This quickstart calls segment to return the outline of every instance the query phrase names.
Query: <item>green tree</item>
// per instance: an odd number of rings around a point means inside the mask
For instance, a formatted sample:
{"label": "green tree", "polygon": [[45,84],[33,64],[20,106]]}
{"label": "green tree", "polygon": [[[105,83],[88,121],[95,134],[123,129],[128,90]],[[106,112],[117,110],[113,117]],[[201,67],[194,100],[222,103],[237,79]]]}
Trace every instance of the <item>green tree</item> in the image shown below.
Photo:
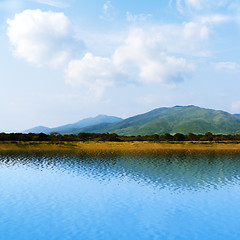
{"label": "green tree", "polygon": [[205,137],[207,141],[213,141],[213,134],[211,132],[207,132],[206,134],[205,132]]}
{"label": "green tree", "polygon": [[198,141],[199,139],[198,135],[197,135],[193,133],[188,133],[187,137],[186,135],[187,140],[192,141]]}
{"label": "green tree", "polygon": [[174,141],[185,141],[185,136],[181,133],[176,133],[174,136]]}
{"label": "green tree", "polygon": [[164,140],[167,141],[173,141],[174,139],[174,138],[171,134],[167,133],[166,132],[163,136]]}

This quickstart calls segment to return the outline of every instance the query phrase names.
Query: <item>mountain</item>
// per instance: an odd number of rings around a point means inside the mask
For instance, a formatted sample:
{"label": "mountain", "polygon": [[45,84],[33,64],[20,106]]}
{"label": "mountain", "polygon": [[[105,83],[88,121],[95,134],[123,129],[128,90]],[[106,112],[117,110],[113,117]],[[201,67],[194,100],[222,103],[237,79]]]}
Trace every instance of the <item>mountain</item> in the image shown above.
{"label": "mountain", "polygon": [[50,130],[50,128],[42,126],[38,126],[24,131],[22,132],[24,133],[37,133],[46,132]]}
{"label": "mountain", "polygon": [[116,123],[122,121],[122,119],[117,117],[104,115],[97,115],[99,116],[83,119],[75,123],[65,125],[53,128],[49,128],[41,126],[39,127],[37,127],[24,131],[24,133],[28,133],[30,132],[34,133],[38,133],[42,132],[48,134],[49,134],[52,132],[57,132],[61,134],[69,134],[82,128],[88,127],[93,125],[102,124],[107,124]]}
{"label": "mountain", "polygon": [[94,125],[106,123],[116,123],[122,121],[122,119],[117,117],[111,116],[101,115],[97,115],[99,116],[87,118],[79,121],[75,123],[71,124],[64,125],[59,127],[53,128],[50,129],[50,132],[57,132],[61,134],[69,134],[73,132],[79,130],[77,129],[88,127]]}
{"label": "mountain", "polygon": [[94,133],[105,133],[103,132],[104,130],[102,129],[105,129],[110,126],[114,125],[114,123],[100,123],[102,124],[93,125],[82,128],[79,129],[72,132],[70,133],[73,134],[77,134],[81,132]]}
{"label": "mountain", "polygon": [[215,134],[240,134],[240,117],[223,111],[202,108],[192,105],[187,106],[177,106],[168,108],[166,107],[155,109],[149,112],[131,117],[124,120],[112,116],[100,115],[96,117],[84,119],[72,124],[69,124],[54,128],[38,127],[23,131],[26,132],[34,132],[36,133],[43,132],[48,134],[52,132],[57,132],[61,134],[77,134],[81,132],[110,133],[116,133],[120,135],[146,135],[170,133],[172,134],[179,133],[187,134],[191,132],[198,134],[203,134],[207,132],[211,132]]}
{"label": "mountain", "polygon": [[189,106],[177,106],[169,108],[158,108],[149,112],[132,117],[128,118],[117,123],[112,124],[107,126],[105,125],[94,125],[89,128],[83,128],[76,131],[73,133],[84,132],[95,132],[102,133],[107,132],[112,133],[116,133],[120,135],[140,135],[163,134],[167,132],[173,134],[179,132],[185,134],[191,133],[203,134],[207,132],[211,132],[215,134],[235,134],[240,133],[240,118],[234,115],[223,111],[202,108],[195,106],[191,105]]}

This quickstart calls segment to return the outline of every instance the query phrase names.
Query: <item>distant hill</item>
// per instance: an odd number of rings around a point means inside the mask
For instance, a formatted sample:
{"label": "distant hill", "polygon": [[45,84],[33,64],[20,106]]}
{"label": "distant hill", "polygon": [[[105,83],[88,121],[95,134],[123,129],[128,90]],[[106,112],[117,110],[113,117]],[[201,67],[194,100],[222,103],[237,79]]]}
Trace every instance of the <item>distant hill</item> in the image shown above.
{"label": "distant hill", "polygon": [[29,129],[23,132],[26,133],[30,133],[28,132],[36,133],[40,133],[40,132],[44,133],[49,134],[52,132],[57,132],[61,134],[69,134],[78,130],[82,128],[88,127],[94,125],[101,124],[105,124],[116,123],[122,121],[122,119],[117,117],[104,115],[97,115],[99,116],[83,119],[75,123],[65,125],[53,128],[44,127],[42,126]]}
{"label": "distant hill", "polygon": [[52,132],[57,132],[61,134],[77,134],[81,132],[110,133],[116,133],[120,135],[146,135],[170,133],[172,134],[179,133],[187,134],[191,132],[198,134],[203,134],[207,132],[211,132],[215,134],[240,134],[240,118],[239,114],[234,115],[223,111],[202,108],[192,105],[188,106],[177,106],[168,108],[166,107],[155,109],[146,113],[131,117],[124,120],[120,118],[111,116],[102,115],[92,118],[87,118],[72,124],[69,124],[54,128],[38,127],[24,131],[25,132],[31,132],[36,133],[43,132],[48,134]]}
{"label": "distant hill", "polygon": [[22,132],[24,133],[36,133],[47,132],[51,129],[50,128],[42,126],[39,126],[29,129],[26,130]]}
{"label": "distant hill", "polygon": [[189,106],[177,106],[169,108],[158,108],[149,112],[125,119],[125,120],[107,126],[105,125],[94,125],[89,128],[83,128],[76,131],[73,133],[84,132],[95,132],[102,133],[107,132],[112,133],[116,133],[120,135],[145,135],[170,133],[174,134],[179,132],[185,134],[191,133],[203,134],[207,132],[211,132],[215,134],[235,134],[240,133],[240,118],[232,114],[222,111],[202,108],[191,105]]}
{"label": "distant hill", "polygon": [[99,133],[101,132],[102,134],[103,129],[105,129],[110,126],[114,125],[114,123],[100,123],[102,124],[98,124],[89,126],[82,128],[79,129],[72,132],[70,133],[73,134],[77,134],[81,132],[94,133]]}

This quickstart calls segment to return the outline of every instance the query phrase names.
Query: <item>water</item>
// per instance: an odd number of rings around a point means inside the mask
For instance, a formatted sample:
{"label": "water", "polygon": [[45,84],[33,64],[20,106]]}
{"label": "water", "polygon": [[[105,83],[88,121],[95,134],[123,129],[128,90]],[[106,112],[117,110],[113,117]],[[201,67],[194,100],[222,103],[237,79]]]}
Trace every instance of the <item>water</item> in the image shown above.
{"label": "water", "polygon": [[25,240],[52,239],[61,240],[74,239],[88,240],[128,239],[126,240],[183,239],[189,240],[196,239],[202,239],[225,240],[240,239],[240,152],[204,152],[171,151],[167,152],[130,153],[118,152],[98,152],[94,153],[80,152],[0,152],[0,240]]}

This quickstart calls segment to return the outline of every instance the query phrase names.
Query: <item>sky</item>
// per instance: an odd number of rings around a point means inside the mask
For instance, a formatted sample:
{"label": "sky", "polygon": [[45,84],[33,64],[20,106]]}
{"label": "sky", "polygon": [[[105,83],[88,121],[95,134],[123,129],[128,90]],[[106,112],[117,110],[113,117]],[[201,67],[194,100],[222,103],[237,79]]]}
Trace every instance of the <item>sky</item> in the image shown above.
{"label": "sky", "polygon": [[19,131],[40,125],[50,127],[54,127],[103,114],[125,118],[161,107],[171,107],[177,105],[196,105],[201,107],[222,110],[232,113],[240,113],[240,0],[141,0],[102,0],[0,0],[0,113],[0,132]]}

